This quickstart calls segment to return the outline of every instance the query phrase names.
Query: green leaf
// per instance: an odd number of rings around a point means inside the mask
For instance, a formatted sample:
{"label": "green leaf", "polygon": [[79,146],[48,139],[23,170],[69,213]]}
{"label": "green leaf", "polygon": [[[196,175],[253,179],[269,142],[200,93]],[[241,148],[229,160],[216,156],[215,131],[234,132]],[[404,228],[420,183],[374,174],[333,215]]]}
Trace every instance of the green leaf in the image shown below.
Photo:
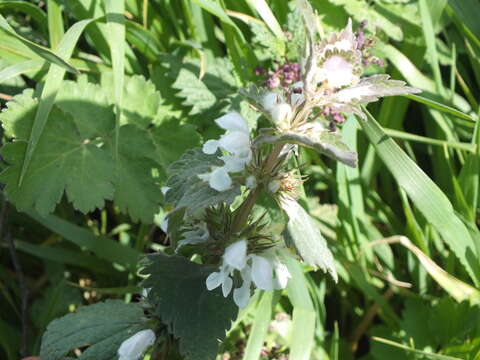
{"label": "green leaf", "polygon": [[376,149],[378,154],[399,184],[406,192],[416,206],[442,237],[452,250],[466,269],[477,286],[480,282],[480,267],[478,263],[478,256],[476,245],[466,227],[457,216],[449,200],[438,187],[403,151],[383,130],[373,117],[368,113],[368,119],[364,121],[360,120],[361,126]]}
{"label": "green leaf", "polygon": [[118,300],[108,300],[105,302],[79,308],[76,313],[67,315],[50,323],[42,338],[40,355],[42,359],[57,360],[63,360],[69,353],[75,349],[88,346],[80,355],[79,359],[113,360],[117,358],[117,350],[122,342],[137,332],[145,328],[142,323],[144,318],[142,306],[138,303],[126,304]]}
{"label": "green leaf", "polygon": [[27,100],[26,96],[32,93],[28,91],[19,97],[20,103],[11,104],[7,112],[2,113],[1,119],[10,134],[15,136],[17,141],[5,145],[2,149],[2,154],[8,163],[13,164],[0,174],[1,181],[6,184],[5,191],[8,199],[13,202],[18,209],[22,211],[34,208],[40,213],[45,215],[53,211],[56,205],[60,200],[64,191],[74,207],[83,212],[87,212],[103,206],[105,199],[113,199],[113,178],[114,170],[112,160],[108,153],[102,150],[93,142],[80,136],[78,128],[70,115],[65,114],[55,106],[51,112],[49,119],[45,126],[44,133],[37,146],[26,172],[26,176],[22,186],[18,186],[21,173],[21,169],[26,157],[26,138],[30,132],[36,110],[36,100]]}
{"label": "green leaf", "polygon": [[236,318],[238,310],[230,297],[224,298],[220,289],[208,292],[205,282],[208,275],[217,269],[213,267],[194,263],[182,257],[174,256],[170,257],[162,254],[148,256],[146,266],[140,273],[149,277],[143,281],[142,287],[151,288],[147,299],[155,308],[155,312],[169,327],[170,332],[179,339],[181,353],[189,360],[214,360],[218,350],[218,343],[225,338],[225,331],[230,328],[231,322]]}
{"label": "green leaf", "polygon": [[141,221],[147,223],[151,223],[155,214],[158,213],[162,196],[158,176],[154,175],[153,170],[159,167],[158,163],[152,160],[152,155],[155,153],[156,149],[146,130],[141,129],[134,125],[125,125],[120,128],[120,135],[122,140],[119,146],[119,152],[116,169],[114,203],[124,212],[128,213],[134,221]]}
{"label": "green leaf", "polygon": [[183,66],[178,70],[178,74],[172,87],[181,91],[176,95],[185,99],[183,105],[192,106],[190,115],[198,114],[203,112],[222,102],[226,101],[229,96],[235,95],[236,87],[235,79],[232,75],[232,65],[228,60],[216,59],[212,64],[208,64],[205,75],[202,79],[199,78],[200,68],[195,61],[184,61]]}
{"label": "green leaf", "polygon": [[320,267],[323,271],[328,272],[337,282],[338,278],[334,263],[333,255],[328,248],[326,240],[323,238],[317,225],[307,212],[292,198],[284,195],[280,200],[281,207],[285,211],[289,218],[286,231],[289,240],[291,240],[302,259],[308,264],[314,267]]}
{"label": "green leaf", "polygon": [[[21,171],[18,181],[20,186],[30,165],[34,152],[39,141],[56,97],[66,71],[64,68],[51,64],[47,75],[40,99],[40,103],[33,123]],[[93,19],[78,21],[66,32],[58,46],[57,52],[62,58],[66,60],[70,59],[74,48],[80,36],[87,25],[94,21]]]}
{"label": "green leaf", "polygon": [[175,205],[175,209],[186,208],[188,212],[193,211],[223,202],[232,203],[236,196],[240,195],[240,190],[238,185],[234,185],[231,189],[221,192],[219,192],[211,188],[208,183],[200,179],[197,175],[210,172],[213,166],[224,166],[223,160],[218,159],[217,154],[209,155],[203,153],[201,149],[196,148],[185,153],[180,160],[170,165],[168,171],[170,176],[166,184],[171,188],[166,195],[166,201],[171,204]]}
{"label": "green leaf", "polygon": [[252,31],[254,35],[253,40],[255,47],[255,52],[260,61],[265,60],[273,59],[279,61],[283,59],[285,55],[285,42],[272,33],[264,24],[260,23],[252,22],[250,24]]}
{"label": "green leaf", "polygon": [[349,150],[348,146],[341,141],[341,135],[324,131],[314,132],[308,135],[291,132],[275,136],[262,135],[258,137],[255,142],[255,145],[278,143],[285,143],[296,144],[310,148],[333,159],[352,167],[356,167],[357,161],[357,153]]}
{"label": "green leaf", "polygon": [[4,84],[7,80],[26,73],[39,71],[43,66],[45,62],[41,59],[35,59],[33,60],[28,60],[19,62],[5,68],[0,71],[0,83]]}

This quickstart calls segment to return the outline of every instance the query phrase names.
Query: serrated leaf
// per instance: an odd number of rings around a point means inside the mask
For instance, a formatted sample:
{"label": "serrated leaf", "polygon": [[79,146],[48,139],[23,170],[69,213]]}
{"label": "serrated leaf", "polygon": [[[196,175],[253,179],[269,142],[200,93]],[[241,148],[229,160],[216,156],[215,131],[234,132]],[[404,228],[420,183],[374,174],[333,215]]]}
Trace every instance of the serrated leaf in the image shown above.
{"label": "serrated leaf", "polygon": [[287,226],[287,234],[292,241],[302,259],[308,264],[315,267],[319,267],[326,272],[328,271],[336,282],[338,278],[334,263],[333,255],[328,248],[327,243],[321,234],[319,228],[307,212],[292,198],[284,195],[280,200],[281,207],[285,211],[289,218]]}
{"label": "serrated leaf", "polygon": [[253,41],[255,45],[255,52],[257,56],[260,61],[271,59],[280,60],[285,56],[285,42],[280,38],[275,35],[262,23],[251,22],[250,24],[253,35],[254,33]]}
{"label": "serrated leaf", "polygon": [[125,125],[120,128],[120,137],[122,140],[119,145],[119,153],[116,170],[114,202],[122,211],[128,213],[134,221],[140,220],[146,223],[152,223],[154,215],[158,212],[162,196],[158,178],[154,175],[153,170],[159,167],[159,164],[152,159],[152,154],[156,151],[155,147],[146,130],[141,129],[134,125]]}
{"label": "serrated leaf", "polygon": [[215,62],[208,64],[204,77],[199,80],[200,68],[194,60],[185,61],[182,67],[178,71],[176,79],[172,87],[181,91],[176,95],[185,99],[183,105],[192,106],[190,115],[199,114],[226,100],[230,96],[235,94],[235,79],[232,75],[233,72],[231,63],[223,59],[215,59]]}
{"label": "serrated leaf", "polygon": [[56,98],[56,104],[62,111],[71,115],[81,135],[86,138],[90,138],[100,136],[104,136],[113,131],[115,123],[114,121],[113,108],[110,103],[105,91],[100,85],[89,83],[86,76],[80,76],[76,82],[72,81],[64,81]]}
{"label": "serrated leaf", "polygon": [[[34,154],[22,185],[18,186],[27,146],[26,141],[22,141],[31,129],[37,106],[37,101],[26,100],[24,94],[19,97],[20,102],[10,107],[8,111],[2,114],[1,120],[11,133],[17,137],[17,141],[5,145],[2,149],[2,155],[10,166],[0,174],[0,181],[6,184],[5,192],[9,200],[13,202],[19,210],[27,210],[33,208],[43,215],[51,213],[63,195],[64,191],[74,207],[83,212],[88,212],[98,207],[102,207],[105,199],[111,199],[113,195],[112,175],[114,171],[113,162],[109,155],[88,139],[81,137],[77,128],[71,117],[54,106],[52,110]],[[22,104],[26,106],[16,106]]]}
{"label": "serrated leaf", "polygon": [[166,201],[174,205],[177,209],[181,208],[185,208],[189,211],[200,209],[223,202],[231,203],[240,193],[239,185],[234,185],[231,189],[221,192],[215,190],[210,187],[208,183],[200,179],[197,175],[210,172],[213,166],[224,166],[223,160],[218,159],[217,154],[209,155],[203,153],[201,149],[196,148],[189,151],[183,155],[181,159],[171,165],[168,169],[170,176],[166,184],[171,188],[166,195]]}
{"label": "serrated leaf", "polygon": [[296,144],[313,149],[320,153],[330,157],[347,165],[352,167],[356,167],[357,161],[357,153],[349,150],[347,146],[342,142],[339,134],[322,131],[305,135],[292,132],[274,136],[263,135],[258,137],[255,142],[255,145],[278,143],[285,143]]}
{"label": "serrated leaf", "polygon": [[117,360],[117,351],[121,343],[135,333],[143,329],[142,321],[144,316],[142,306],[138,303],[127,304],[118,300],[108,300],[105,302],[79,308],[76,313],[67,315],[50,323],[42,338],[40,355],[42,359],[55,360],[63,360],[72,350],[87,346],[78,359]]}
{"label": "serrated leaf", "polygon": [[193,125],[187,124],[180,124],[178,120],[173,118],[162,120],[158,125],[150,129],[150,133],[157,150],[156,158],[160,164],[166,168],[171,163],[179,159],[184,152],[189,149],[200,145],[202,139]]}
{"label": "serrated leaf", "polygon": [[[121,125],[128,124],[134,124],[142,128],[147,128],[153,121],[157,114],[162,102],[162,99],[154,84],[140,75],[136,75],[129,77],[125,77],[124,86],[124,90],[122,102],[122,110]],[[102,74],[101,84],[106,94],[112,94],[114,87],[112,73],[106,72]],[[113,99],[110,96],[110,103],[113,103]]]}
{"label": "serrated leaf", "polygon": [[148,277],[141,286],[151,289],[148,295],[148,301],[155,306],[155,312],[164,323],[168,324],[170,332],[179,339],[181,353],[189,360],[214,360],[218,350],[218,343],[225,338],[225,331],[229,329],[232,321],[236,318],[238,309],[230,297],[224,298],[220,290],[208,291],[205,283],[206,277],[213,271],[217,270],[213,267],[194,263],[182,257],[174,256],[170,257],[162,254],[158,254],[149,257],[147,266],[140,272]]}

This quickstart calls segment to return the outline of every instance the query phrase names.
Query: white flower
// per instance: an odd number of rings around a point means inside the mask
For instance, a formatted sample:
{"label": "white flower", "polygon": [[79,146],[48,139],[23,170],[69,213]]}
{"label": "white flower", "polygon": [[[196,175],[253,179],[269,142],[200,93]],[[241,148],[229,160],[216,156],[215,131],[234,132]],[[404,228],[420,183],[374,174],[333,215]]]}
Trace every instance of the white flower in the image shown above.
{"label": "white flower", "polygon": [[274,194],[275,193],[279,190],[281,185],[281,181],[277,179],[273,179],[275,180],[270,181],[267,186],[270,193]]}
{"label": "white flower", "polygon": [[279,261],[273,252],[269,251],[261,254],[253,254],[247,255],[247,241],[244,238],[228,246],[225,250],[222,264],[217,272],[211,273],[206,280],[206,286],[209,291],[221,286],[224,297],[227,297],[231,291],[233,286],[233,278],[235,271],[239,271],[243,282],[239,288],[234,289],[233,296],[234,302],[241,308],[245,307],[250,299],[252,282],[257,287],[264,290],[282,289],[286,287],[288,280],[291,276],[286,266]]}
{"label": "white flower", "polygon": [[218,191],[224,191],[230,189],[232,185],[232,181],[227,171],[224,167],[215,167],[212,172],[203,174],[199,174],[198,177],[203,180],[209,182],[210,187]]}
{"label": "white flower", "polygon": [[244,238],[228,246],[225,250],[223,257],[223,262],[234,269],[241,270],[245,267],[247,258],[247,242]]}
{"label": "white flower", "polygon": [[224,191],[230,189],[232,185],[232,180],[229,173],[240,172],[244,170],[246,165],[251,161],[252,156],[250,136],[248,125],[241,115],[235,112],[231,112],[215,120],[218,125],[227,132],[217,140],[209,140],[204,144],[202,149],[205,154],[215,154],[219,148],[229,154],[218,156],[224,162],[224,166],[218,167],[214,167],[210,173],[201,174],[197,176],[203,180],[209,182],[210,187],[218,191]]}
{"label": "white flower", "polygon": [[356,83],[359,78],[354,72],[354,65],[350,62],[345,59],[341,56],[333,56],[326,59],[321,69],[323,77],[328,82],[328,86],[332,88],[338,88]]}
{"label": "white flower", "polygon": [[146,329],[138,332],[129,338],[122,342],[118,350],[119,360],[138,360],[148,348],[154,344],[156,337],[154,332],[150,329]]}

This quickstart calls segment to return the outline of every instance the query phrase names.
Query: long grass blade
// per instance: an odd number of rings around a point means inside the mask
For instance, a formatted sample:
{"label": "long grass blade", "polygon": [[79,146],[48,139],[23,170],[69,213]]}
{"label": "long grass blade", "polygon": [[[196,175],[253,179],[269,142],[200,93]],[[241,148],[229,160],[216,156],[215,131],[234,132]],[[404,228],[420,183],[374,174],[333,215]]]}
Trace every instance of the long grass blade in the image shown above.
{"label": "long grass blade", "polygon": [[438,187],[403,151],[385,132],[372,116],[368,113],[368,119],[359,123],[376,149],[378,154],[399,184],[406,192],[413,202],[425,217],[435,228],[452,250],[466,269],[476,285],[480,285],[480,267],[478,261],[478,255],[476,246],[466,227],[455,213],[449,200]]}

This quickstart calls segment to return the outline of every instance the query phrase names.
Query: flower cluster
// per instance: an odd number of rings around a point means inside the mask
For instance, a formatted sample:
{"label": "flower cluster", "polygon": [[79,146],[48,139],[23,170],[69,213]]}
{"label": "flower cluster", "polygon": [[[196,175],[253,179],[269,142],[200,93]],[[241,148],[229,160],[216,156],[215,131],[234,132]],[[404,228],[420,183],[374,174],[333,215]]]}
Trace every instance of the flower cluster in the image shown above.
{"label": "flower cluster", "polygon": [[207,154],[215,154],[219,148],[228,154],[218,156],[225,164],[220,167],[214,167],[211,172],[198,175],[203,180],[209,182],[210,187],[218,191],[225,191],[232,187],[232,180],[229,174],[243,171],[252,158],[251,144],[250,139],[250,133],[247,122],[239,113],[231,112],[215,120],[218,126],[227,131],[217,140],[208,140],[203,146],[203,152]]}
{"label": "flower cluster", "polygon": [[[277,70],[269,74],[265,82],[265,86],[270,89],[275,89],[279,87],[286,89],[292,84],[301,80],[301,69],[298,63],[287,62],[284,64],[279,66]],[[256,73],[260,73],[257,70]]]}
{"label": "flower cluster", "polygon": [[251,293],[251,287],[252,283],[258,288],[264,290],[282,289],[286,287],[288,280],[291,276],[286,266],[280,262],[274,251],[268,251],[258,254],[248,254],[248,245],[246,239],[241,239],[228,246],[225,250],[220,267],[218,272],[214,272],[209,275],[206,280],[206,285],[209,291],[221,286],[224,297],[229,295],[233,287],[235,274],[239,274],[242,281],[242,285],[233,291],[233,298],[238,307],[244,308],[248,303]]}

